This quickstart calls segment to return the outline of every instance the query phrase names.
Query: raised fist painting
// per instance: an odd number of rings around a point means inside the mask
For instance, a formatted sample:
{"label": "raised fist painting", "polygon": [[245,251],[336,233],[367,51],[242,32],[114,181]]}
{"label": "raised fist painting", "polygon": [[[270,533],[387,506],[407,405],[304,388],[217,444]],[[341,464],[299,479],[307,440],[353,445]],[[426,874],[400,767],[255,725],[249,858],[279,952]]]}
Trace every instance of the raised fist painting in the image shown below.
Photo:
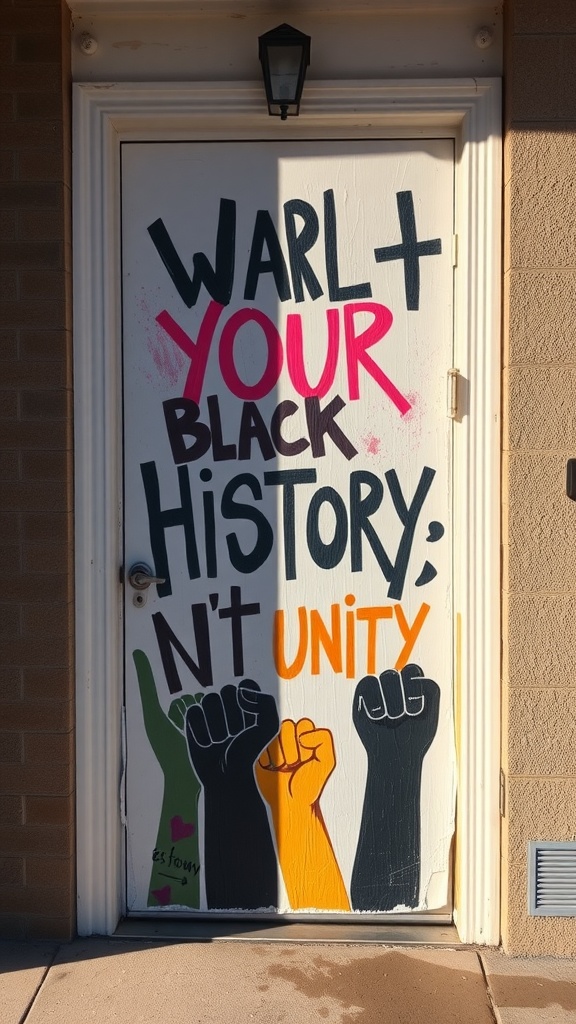
{"label": "raised fist painting", "polygon": [[255,762],[279,731],[279,718],[275,698],[261,691],[255,682],[245,679],[237,686],[231,684],[224,686],[220,692],[208,692],[186,711],[186,735],[191,762],[204,790],[204,871],[208,909],[264,909],[277,907],[277,863],[266,808],[257,786],[254,771]]}
{"label": "raised fist painting", "polygon": [[367,753],[368,769],[360,831],[351,882],[351,901],[353,909],[361,911],[390,911],[397,907],[414,908],[418,903],[420,878],[420,793],[423,760],[436,734],[441,690],[434,681],[425,677],[420,667],[411,663],[399,671],[389,669],[377,676],[365,676],[357,685],[353,701],[353,722]]}
{"label": "raised fist painting", "polygon": [[279,734],[260,756],[256,766],[256,776],[261,793],[271,808],[280,864],[291,908],[295,909],[350,910],[349,900],[320,807],[320,798],[337,762],[331,730],[317,728],[312,720],[303,718],[296,722],[284,719]]}

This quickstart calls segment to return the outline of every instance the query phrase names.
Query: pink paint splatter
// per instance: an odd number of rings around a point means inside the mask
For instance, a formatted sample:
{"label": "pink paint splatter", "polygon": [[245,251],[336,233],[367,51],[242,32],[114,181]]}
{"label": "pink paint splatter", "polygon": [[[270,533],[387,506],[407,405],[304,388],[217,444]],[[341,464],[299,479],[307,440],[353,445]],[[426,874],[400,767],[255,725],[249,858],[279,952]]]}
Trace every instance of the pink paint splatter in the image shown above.
{"label": "pink paint splatter", "polygon": [[159,375],[172,387],[176,386],[185,362],[185,356],[180,350],[166,335],[161,329],[157,329],[154,335],[148,337],[148,347]]}
{"label": "pink paint splatter", "polygon": [[412,407],[402,416],[404,422],[409,422],[415,419],[418,414],[419,396],[415,393],[408,393],[406,396]]}
{"label": "pink paint splatter", "polygon": [[[158,377],[152,383],[158,383],[158,379],[167,382],[170,387],[176,387],[186,361],[186,357],[159,326],[153,314],[147,297],[143,294],[138,304],[141,312],[139,322],[143,329],[146,337],[148,350],[153,360]],[[151,379],[147,372],[146,376]]]}
{"label": "pink paint splatter", "polygon": [[410,451],[415,451],[421,444],[426,416],[426,403],[420,394],[415,393],[411,393],[409,397],[412,407],[408,414],[403,417],[403,421],[407,427],[407,435],[406,442]]}
{"label": "pink paint splatter", "polygon": [[378,455],[381,449],[382,444],[381,440],[372,434],[369,434],[362,437],[361,440],[365,448],[366,453],[370,455]]}

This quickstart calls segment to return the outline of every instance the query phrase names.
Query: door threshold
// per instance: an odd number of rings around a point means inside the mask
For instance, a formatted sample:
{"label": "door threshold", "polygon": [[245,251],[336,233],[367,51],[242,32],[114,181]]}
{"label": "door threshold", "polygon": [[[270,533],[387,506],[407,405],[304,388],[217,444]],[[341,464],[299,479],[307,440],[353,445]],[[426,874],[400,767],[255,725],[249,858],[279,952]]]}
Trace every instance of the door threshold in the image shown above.
{"label": "door threshold", "polygon": [[113,937],[124,939],[159,939],[197,942],[230,941],[295,943],[358,944],[369,944],[403,946],[422,945],[440,947],[462,946],[454,924],[413,924],[409,925],[358,923],[325,924],[321,923],[286,923],[221,920],[186,920],[138,918],[121,919]]}

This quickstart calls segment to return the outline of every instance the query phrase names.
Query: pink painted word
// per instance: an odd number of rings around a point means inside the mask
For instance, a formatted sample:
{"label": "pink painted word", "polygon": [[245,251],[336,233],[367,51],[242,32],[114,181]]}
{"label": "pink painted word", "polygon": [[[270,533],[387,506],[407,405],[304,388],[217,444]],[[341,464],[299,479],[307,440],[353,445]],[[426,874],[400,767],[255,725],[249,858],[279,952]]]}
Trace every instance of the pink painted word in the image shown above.
{"label": "pink painted word", "polygon": [[[283,367],[285,353],[289,377],[297,393],[303,397],[324,397],[333,384],[339,355],[342,317],[349,399],[353,401],[360,398],[359,366],[375,381],[404,417],[412,405],[366,351],[382,340],[390,329],[393,319],[391,311],[384,305],[373,302],[346,303],[342,310],[335,308],[326,309],[327,343],[325,363],[319,380],[315,385],[309,382],[305,366],[302,318],[300,314],[289,314],[286,323],[286,337],[284,343],[274,322],[264,312],[247,306],[231,314],[222,327],[218,345],[219,363],[223,381],[231,393],[244,401],[256,401],[268,395],[277,384]],[[195,402],[200,402],[208,360],[218,324],[225,307],[211,300],[202,320],[196,340],[192,339],[165,309],[155,319],[191,361],[183,396]],[[252,384],[244,383],[237,370],[236,350],[242,339],[237,338],[239,330],[249,324],[261,331],[267,347],[266,364],[259,380]],[[362,330],[357,331],[355,316],[362,313],[372,315],[372,322]]]}

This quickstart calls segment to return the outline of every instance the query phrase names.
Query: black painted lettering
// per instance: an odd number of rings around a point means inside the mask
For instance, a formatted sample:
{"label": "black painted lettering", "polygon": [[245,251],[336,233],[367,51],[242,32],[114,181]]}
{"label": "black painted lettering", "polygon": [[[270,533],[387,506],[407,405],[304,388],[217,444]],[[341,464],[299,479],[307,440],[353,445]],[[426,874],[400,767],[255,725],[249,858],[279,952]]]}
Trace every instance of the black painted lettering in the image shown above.
{"label": "black painted lettering", "polygon": [[204,517],[204,529],[206,572],[207,578],[216,578],[217,574],[217,558],[216,533],[214,503],[214,493],[210,490],[206,490],[202,494]]}
{"label": "black painted lettering", "polygon": [[297,579],[295,527],[295,486],[299,484],[316,483],[317,475],[315,469],[302,469],[300,470],[286,470],[272,471],[264,473],[264,483],[268,486],[281,486],[283,490],[283,521],[285,576],[286,580]]}
{"label": "black painted lettering", "polygon": [[177,469],[178,474],[181,503],[180,507],[162,510],[160,502],[160,490],[155,461],[141,464],[141,470],[147,505],[151,546],[155,573],[165,579],[165,583],[157,585],[158,597],[171,595],[172,591],[165,532],[168,528],[179,526],[184,528],[187,565],[190,580],[200,577],[200,572],[189,477],[187,467],[182,466]]}
{"label": "black painted lettering", "polygon": [[344,301],[354,299],[371,297],[372,293],[370,282],[346,286],[340,286],[339,281],[338,254],[337,228],[336,211],[334,199],[334,193],[332,189],[324,191],[324,220],[326,269],[330,301]]}
{"label": "black painted lettering", "polygon": [[384,475],[396,511],[404,528],[398,549],[392,575],[388,577],[390,584],[388,591],[388,596],[396,600],[401,599],[418,518],[435,475],[435,469],[425,466],[422,471],[418,485],[409,508],[402,493],[396,470],[390,470]]}
{"label": "black painted lettering", "polygon": [[207,398],[208,413],[212,438],[212,453],[215,462],[233,460],[237,458],[237,451],[236,447],[233,443],[225,444],[223,440],[222,431],[222,427],[219,404],[219,400],[217,395],[212,395]]}
{"label": "black painted lettering", "polygon": [[[270,213],[266,210],[258,210],[256,217],[245,286],[244,297],[247,301],[255,298],[260,275],[272,273],[280,300],[284,301],[291,298],[290,284],[286,265],[276,230],[271,218]],[[269,254],[269,260],[263,259],[263,249],[265,243]]]}
{"label": "black painted lettering", "polygon": [[238,450],[238,460],[249,460],[251,456],[252,439],[258,442],[263,457],[266,462],[275,457],[275,451],[269,434],[261,414],[255,402],[244,402],[243,407],[240,426],[240,432]]}
{"label": "black painted lettering", "polygon": [[[312,498],[308,509],[306,530],[308,547],[311,557],[318,566],[324,569],[331,569],[340,563],[345,553],[348,537],[348,519],[344,501],[334,488],[326,486],[317,490]],[[319,520],[321,509],[324,504],[329,504],[334,514],[335,521],[333,539],[327,543],[323,540],[320,533]]]}
{"label": "black painted lettering", "polygon": [[[162,404],[173,461],[177,465],[194,461],[200,458],[208,451],[211,441],[211,436],[209,427],[199,420],[200,410],[196,402],[185,398],[166,399]],[[185,438],[192,438],[193,442],[190,446],[186,442]]]}
{"label": "black painted lettering", "polygon": [[235,495],[240,487],[247,486],[254,499],[262,501],[262,489],[258,480],[253,474],[245,473],[233,477],[224,489],[221,502],[221,511],[223,518],[230,520],[243,519],[255,524],[257,532],[256,541],[251,551],[246,554],[242,551],[236,535],[232,533],[225,535],[231,563],[237,571],[247,574],[256,571],[267,559],[272,549],[274,540],[273,530],[264,514],[252,505],[235,501]]}
{"label": "black painted lettering", "polygon": [[[382,545],[376,532],[369,518],[378,510],[382,502],[384,491],[382,481],[372,473],[365,471],[357,471],[350,474],[350,502],[351,566],[352,572],[361,572],[363,567],[362,542],[362,535],[365,536],[387,581],[392,580],[393,565]],[[363,498],[361,489],[363,484],[369,488],[368,492]]]}
{"label": "black painted lettering", "polygon": [[233,660],[234,676],[244,675],[242,619],[246,616],[260,615],[260,604],[256,602],[246,604],[242,603],[240,586],[230,586],[230,606],[219,610],[219,619],[230,619],[232,636]]}
{"label": "black painted lettering", "polygon": [[285,400],[277,406],[272,416],[270,430],[271,436],[276,449],[281,455],[290,456],[299,455],[310,446],[310,442],[306,438],[302,437],[294,441],[288,441],[282,435],[281,430],[281,426],[284,420],[293,415],[298,411],[298,405],[290,400]]}
{"label": "black painted lettering", "polygon": [[326,433],[349,461],[359,453],[358,452],[335,421],[335,417],[346,406],[344,400],[340,396],[336,397],[321,411],[319,397],[305,398],[305,404],[306,416],[313,457],[316,458],[325,456],[324,436]]}
{"label": "black painted lettering", "polygon": [[[294,297],[296,302],[304,301],[303,283],[313,301],[323,294],[321,286],[305,254],[313,247],[318,238],[319,232],[319,223],[317,214],[312,205],[300,199],[294,199],[284,203],[285,224]],[[299,234],[297,233],[295,219],[298,215],[304,223]]]}
{"label": "black painted lettering", "polygon": [[189,309],[196,304],[202,283],[216,302],[224,306],[230,302],[233,287],[235,258],[236,205],[234,201],[222,198],[220,204],[216,244],[215,268],[213,268],[204,253],[198,252],[193,255],[193,275],[191,279],[174,245],[162,219],[158,219],[148,227],[149,234],[182,300]]}
{"label": "black painted lettering", "polygon": [[178,672],[174,655],[174,649],[199,684],[205,688],[213,685],[213,681],[208,618],[206,605],[202,603],[191,606],[197,663],[192,657],[170,627],[162,613],[153,613],[152,618],[167,684],[171,694],[182,691],[183,687]]}

